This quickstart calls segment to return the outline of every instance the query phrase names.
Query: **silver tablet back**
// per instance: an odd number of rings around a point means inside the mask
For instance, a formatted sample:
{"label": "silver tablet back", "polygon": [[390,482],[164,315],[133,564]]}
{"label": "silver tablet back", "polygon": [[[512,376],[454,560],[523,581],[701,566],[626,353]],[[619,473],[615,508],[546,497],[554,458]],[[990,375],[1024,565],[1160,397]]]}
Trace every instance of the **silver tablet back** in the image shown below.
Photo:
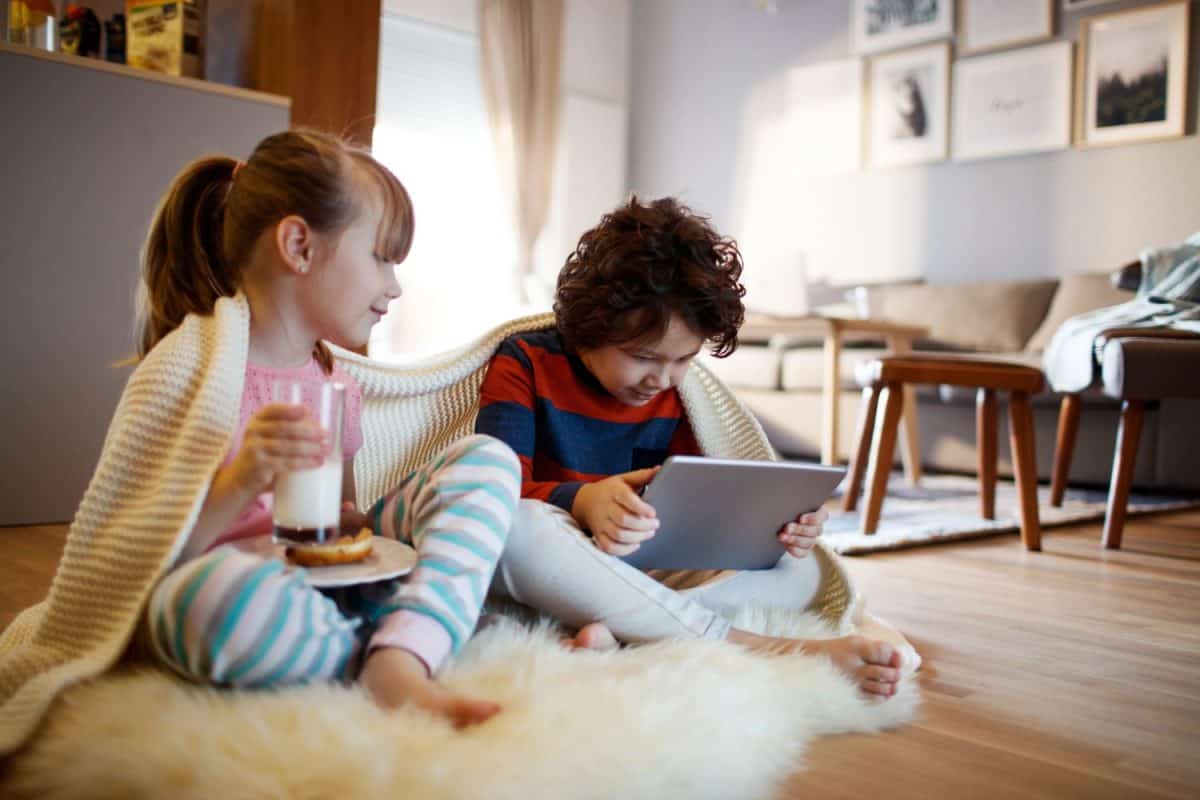
{"label": "silver tablet back", "polygon": [[766,569],[774,566],[785,551],[776,536],[781,527],[801,513],[817,509],[829,498],[845,473],[845,468],[786,462],[740,461],[684,456],[670,457],[642,496],[655,509],[661,524],[656,535],[621,560],[643,569]]}

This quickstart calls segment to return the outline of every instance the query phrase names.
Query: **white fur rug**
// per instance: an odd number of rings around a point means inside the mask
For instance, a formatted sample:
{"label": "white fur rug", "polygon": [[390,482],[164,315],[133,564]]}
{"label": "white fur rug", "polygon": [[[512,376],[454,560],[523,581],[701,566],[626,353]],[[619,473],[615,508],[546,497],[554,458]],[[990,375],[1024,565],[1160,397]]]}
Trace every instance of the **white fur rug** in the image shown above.
{"label": "white fur rug", "polygon": [[[560,632],[546,622],[526,626],[506,616],[475,635],[444,682],[504,704],[504,711],[483,725],[462,732],[417,711],[381,712],[355,688],[316,686],[272,692],[230,692],[185,685],[153,670],[115,673],[66,693],[31,746],[10,763],[10,775],[0,794],[44,798],[314,798],[697,798],[767,798],[797,769],[806,745],[817,734],[876,732],[912,720],[920,699],[912,678],[905,678],[897,695],[885,701],[868,701],[824,659],[801,656],[760,656],[723,642],[673,641],[607,653],[569,652],[558,644]],[[735,621],[740,627],[786,635],[832,635],[811,615],[747,609]]]}

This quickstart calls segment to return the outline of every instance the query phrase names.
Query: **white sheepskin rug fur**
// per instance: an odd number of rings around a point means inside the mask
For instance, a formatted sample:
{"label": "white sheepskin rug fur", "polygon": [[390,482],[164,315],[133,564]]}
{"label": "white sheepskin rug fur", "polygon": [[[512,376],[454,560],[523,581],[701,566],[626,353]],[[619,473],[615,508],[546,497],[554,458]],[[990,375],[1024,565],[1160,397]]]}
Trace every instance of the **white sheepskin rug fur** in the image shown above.
{"label": "white sheepskin rug fur", "polygon": [[[150,669],[114,673],[66,692],[31,745],[11,762],[0,794],[44,798],[151,798],[239,800],[243,798],[641,798],[768,798],[798,769],[808,740],[819,734],[880,731],[914,719],[920,699],[913,679],[905,678],[897,695],[885,701],[865,699],[825,658],[755,655],[729,643],[679,640],[609,652],[570,652],[558,643],[562,632],[544,621],[527,624],[502,616],[479,632],[443,679],[447,685],[502,703],[505,710],[488,722],[462,732],[417,710],[380,711],[356,687],[314,686],[267,692],[233,692],[190,686]],[[734,622],[741,628],[792,636],[832,636],[814,616],[767,610],[743,610]]]}

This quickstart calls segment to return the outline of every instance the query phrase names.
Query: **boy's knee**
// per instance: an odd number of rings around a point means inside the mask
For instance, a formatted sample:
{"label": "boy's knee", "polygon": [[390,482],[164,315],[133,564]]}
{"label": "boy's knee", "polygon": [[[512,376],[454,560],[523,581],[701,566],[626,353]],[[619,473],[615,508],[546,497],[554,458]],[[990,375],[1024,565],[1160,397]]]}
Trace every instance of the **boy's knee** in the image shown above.
{"label": "boy's knee", "polygon": [[573,517],[557,506],[540,500],[530,499],[521,499],[517,505],[514,515],[513,525],[509,535],[509,547],[519,549],[523,547],[534,551],[545,550],[544,544],[548,537],[574,536],[583,538],[584,535]]}

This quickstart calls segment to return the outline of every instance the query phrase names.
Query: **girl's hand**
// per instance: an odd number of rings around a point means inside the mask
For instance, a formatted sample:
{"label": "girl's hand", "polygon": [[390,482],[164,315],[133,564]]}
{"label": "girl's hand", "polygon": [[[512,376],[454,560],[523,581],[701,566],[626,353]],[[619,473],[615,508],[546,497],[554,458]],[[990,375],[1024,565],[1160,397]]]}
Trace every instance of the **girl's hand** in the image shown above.
{"label": "girl's hand", "polygon": [[315,468],[321,465],[328,445],[327,436],[311,418],[307,409],[298,405],[272,404],[259,409],[251,418],[244,433],[242,445],[230,466],[234,484],[244,490],[258,494],[270,488],[277,476],[283,472]]}
{"label": "girl's hand", "polygon": [[824,521],[828,519],[828,512],[823,508],[816,511],[799,515],[794,521],[787,524],[779,531],[778,538],[785,546],[788,553],[797,558],[803,558],[807,556],[821,534]]}
{"label": "girl's hand", "polygon": [[591,531],[596,546],[606,553],[616,556],[624,556],[636,551],[641,543],[654,535],[659,525],[655,510],[641,498],[636,490],[648,483],[658,471],[659,466],[617,475],[582,486],[576,495],[571,513],[583,527]]}
{"label": "girl's hand", "polygon": [[347,501],[342,502],[340,518],[340,530],[345,533],[356,534],[363,528],[371,527],[370,522],[367,516],[356,509],[353,502]]}

